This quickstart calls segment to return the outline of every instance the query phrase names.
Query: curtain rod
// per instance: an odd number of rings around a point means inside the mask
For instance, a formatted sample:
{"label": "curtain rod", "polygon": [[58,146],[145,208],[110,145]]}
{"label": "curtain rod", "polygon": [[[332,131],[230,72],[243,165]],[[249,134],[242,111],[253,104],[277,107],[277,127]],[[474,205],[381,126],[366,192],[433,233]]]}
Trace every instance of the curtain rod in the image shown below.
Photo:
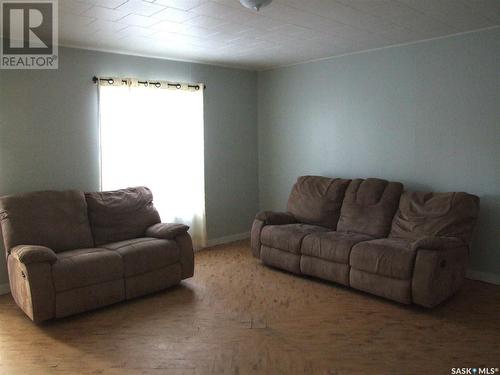
{"label": "curtain rod", "polygon": [[[161,82],[157,81],[150,81],[144,80],[146,81],[137,81],[137,83],[146,86],[152,85],[158,88],[160,88],[162,84]],[[100,81],[104,81],[109,83],[111,86],[114,82],[114,78],[102,78],[95,76],[92,79],[93,83],[96,84]],[[175,87],[179,90],[182,86],[182,83],[168,83],[166,84],[170,87]],[[198,90],[200,89],[200,85],[196,84],[195,85],[187,84],[188,89],[189,88],[195,88],[193,89]],[[128,80],[122,79],[122,83],[127,84],[128,84]],[[206,90],[207,86],[203,84],[204,90]]]}

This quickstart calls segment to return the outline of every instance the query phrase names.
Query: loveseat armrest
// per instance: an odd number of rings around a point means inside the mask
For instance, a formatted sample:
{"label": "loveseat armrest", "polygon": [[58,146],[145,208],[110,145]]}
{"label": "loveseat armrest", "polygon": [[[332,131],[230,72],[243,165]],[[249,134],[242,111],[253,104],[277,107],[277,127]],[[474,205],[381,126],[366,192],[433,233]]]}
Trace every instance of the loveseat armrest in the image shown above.
{"label": "loveseat armrest", "polygon": [[266,211],[262,211],[257,214],[255,219],[262,221],[266,225],[280,225],[293,224],[298,222],[291,213],[285,212]]}
{"label": "loveseat armrest", "polygon": [[433,236],[435,237],[425,237],[417,239],[412,245],[413,250],[423,249],[432,250],[448,250],[458,248],[469,247],[461,238],[455,237]]}
{"label": "loveseat armrest", "polygon": [[17,305],[26,313],[29,318],[38,323],[55,317],[55,291],[52,276],[52,265],[56,262],[58,258],[54,251],[49,248],[43,246],[27,245],[20,245],[10,249],[7,259],[7,264],[11,293]]}
{"label": "loveseat armrest", "polygon": [[189,230],[189,226],[183,224],[165,223],[159,223],[151,226],[147,228],[145,233],[146,237],[151,237],[161,239],[174,240],[176,237],[185,233]]}
{"label": "loveseat armrest", "polygon": [[26,265],[36,263],[48,263],[52,264],[56,262],[58,258],[56,254],[53,250],[49,248],[44,246],[30,245],[20,245],[16,246],[10,250],[10,256],[14,257],[20,262]]}

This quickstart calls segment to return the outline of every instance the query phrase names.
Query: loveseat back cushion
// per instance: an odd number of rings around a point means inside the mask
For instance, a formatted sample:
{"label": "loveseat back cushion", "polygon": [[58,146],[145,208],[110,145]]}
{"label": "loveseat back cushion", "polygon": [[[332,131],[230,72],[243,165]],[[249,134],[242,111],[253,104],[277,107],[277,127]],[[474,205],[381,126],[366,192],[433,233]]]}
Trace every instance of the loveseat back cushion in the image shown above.
{"label": "loveseat back cushion", "polygon": [[160,222],[160,217],[157,211],[153,205],[153,196],[151,191],[146,187],[136,187],[113,191],[86,193],[85,196],[87,201],[90,224],[96,246],[107,243],[127,240],[144,236],[146,229],[150,226]]}
{"label": "loveseat back cushion", "polygon": [[93,241],[87,214],[87,206],[83,192],[72,190],[68,191],[41,191],[0,197],[0,217],[5,248],[7,252],[13,247],[19,245],[35,245],[47,247],[56,252],[77,248],[92,247]]}
{"label": "loveseat back cushion", "polygon": [[366,179],[356,179],[351,182],[347,188],[341,210],[341,214],[337,228],[338,231],[359,233],[368,235],[377,238],[386,237],[389,233],[394,215],[397,209],[403,189],[403,185],[398,182],[389,182],[385,180],[373,178]]}
{"label": "loveseat back cushion", "polygon": [[429,236],[457,237],[463,240],[466,244],[470,243],[472,232],[476,222],[479,210],[479,197],[462,192],[450,193],[414,192],[406,192],[401,197],[400,204],[392,225],[390,236],[413,239]]}
{"label": "loveseat back cushion", "polygon": [[297,181],[293,187],[288,202],[288,212],[292,213],[298,222],[326,227],[334,230],[336,229],[341,207],[345,192],[351,180],[316,176],[301,176]]}

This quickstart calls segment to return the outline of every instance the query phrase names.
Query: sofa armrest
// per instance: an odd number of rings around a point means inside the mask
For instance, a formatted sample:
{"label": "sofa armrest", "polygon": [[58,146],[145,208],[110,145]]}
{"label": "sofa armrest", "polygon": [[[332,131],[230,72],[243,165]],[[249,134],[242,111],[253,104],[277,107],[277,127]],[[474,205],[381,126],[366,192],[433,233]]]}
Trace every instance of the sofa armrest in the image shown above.
{"label": "sofa armrest", "polygon": [[416,251],[412,280],[412,297],[413,303],[432,308],[448,298],[456,292],[462,284],[465,277],[465,273],[469,249],[468,245],[461,239],[454,237],[425,237],[418,239],[412,243],[412,249]]}
{"label": "sofa armrest", "polygon": [[430,308],[436,306],[451,296],[459,290],[465,278],[468,255],[468,248],[465,244],[460,247],[454,248],[440,248],[439,250],[422,248],[416,252],[414,267],[411,285],[413,303]]}
{"label": "sofa armrest", "polygon": [[51,249],[47,247],[42,246],[30,245],[20,245],[15,247],[10,250],[10,255],[18,260],[25,265],[29,264],[38,263],[48,263],[52,264],[56,262],[58,258],[55,252]]}
{"label": "sofa armrest", "polygon": [[151,226],[147,228],[145,235],[148,237],[171,240],[176,238],[178,236],[185,233],[189,230],[189,226],[183,224],[163,223],[159,223]]}
{"label": "sofa armrest", "polygon": [[266,211],[262,211],[257,214],[253,223],[251,233],[251,246],[252,252],[255,257],[260,259],[261,242],[260,240],[261,232],[264,226],[269,225],[280,225],[293,224],[298,222],[291,213],[283,212]]}
{"label": "sofa armrest", "polygon": [[293,224],[298,222],[291,213],[283,212],[265,211],[261,211],[256,216],[256,220],[260,220],[266,225],[278,225]]}
{"label": "sofa armrest", "polygon": [[465,247],[469,246],[459,238],[455,237],[424,237],[416,240],[412,245],[412,249],[416,250],[420,249],[435,250],[446,250]]}

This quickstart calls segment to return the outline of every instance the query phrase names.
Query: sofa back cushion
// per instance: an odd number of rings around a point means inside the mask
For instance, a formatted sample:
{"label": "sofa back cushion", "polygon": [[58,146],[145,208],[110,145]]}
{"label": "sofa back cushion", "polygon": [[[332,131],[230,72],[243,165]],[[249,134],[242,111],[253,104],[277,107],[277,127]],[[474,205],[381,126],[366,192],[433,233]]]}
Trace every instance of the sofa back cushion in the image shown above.
{"label": "sofa back cushion", "polygon": [[0,214],[4,243],[6,251],[17,245],[36,245],[49,247],[56,252],[78,248],[93,247],[93,241],[87,214],[87,206],[83,192],[71,190],[72,191],[43,191],[0,197]]}
{"label": "sofa back cushion", "polygon": [[333,229],[336,229],[345,192],[351,180],[316,176],[301,176],[297,181],[293,187],[288,202],[288,212],[292,213],[299,222],[321,226]]}
{"label": "sofa back cushion", "polygon": [[398,207],[400,197],[403,190],[403,185],[398,182],[389,182],[385,180],[373,178],[359,179],[352,180],[346,192],[337,229],[338,231],[359,233],[368,235],[378,238],[386,237],[389,233],[394,215]]}
{"label": "sofa back cushion", "polygon": [[436,236],[457,237],[461,239],[466,243],[470,243],[472,232],[476,222],[479,210],[479,198],[473,195],[461,192],[454,193],[406,192],[401,197],[400,204],[392,225],[390,236],[413,239],[429,236]]}
{"label": "sofa back cushion", "polygon": [[87,201],[90,224],[96,246],[107,243],[122,241],[140,237],[143,237],[147,228],[152,225],[160,222],[159,214],[153,205],[153,199],[152,192],[146,187],[136,187],[113,191],[85,193],[85,196]]}

